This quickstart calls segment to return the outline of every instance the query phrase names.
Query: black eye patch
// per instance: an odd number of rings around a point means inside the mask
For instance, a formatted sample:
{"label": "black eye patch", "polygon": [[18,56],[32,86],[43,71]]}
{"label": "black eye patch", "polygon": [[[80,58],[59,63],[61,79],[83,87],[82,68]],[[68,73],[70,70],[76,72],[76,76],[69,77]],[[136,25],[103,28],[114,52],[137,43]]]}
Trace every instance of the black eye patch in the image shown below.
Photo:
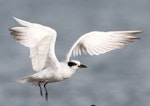
{"label": "black eye patch", "polygon": [[68,66],[72,67],[73,66],[78,65],[76,63],[72,62],[68,62]]}

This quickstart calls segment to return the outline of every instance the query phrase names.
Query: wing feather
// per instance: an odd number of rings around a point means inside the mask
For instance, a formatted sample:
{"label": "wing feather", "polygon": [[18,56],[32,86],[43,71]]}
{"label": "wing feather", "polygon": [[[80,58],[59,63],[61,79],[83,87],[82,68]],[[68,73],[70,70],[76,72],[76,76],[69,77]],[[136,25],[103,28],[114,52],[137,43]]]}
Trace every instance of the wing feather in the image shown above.
{"label": "wing feather", "polygon": [[30,55],[32,63],[33,69],[36,71],[41,71],[45,67],[48,60],[54,67],[58,61],[55,55],[54,46],[55,48],[55,42],[57,34],[55,30],[49,27],[34,23],[31,23],[17,18],[13,17],[17,23],[18,21],[18,23],[23,26],[20,27],[14,27],[10,28],[11,34],[19,43],[29,48],[30,50]]}
{"label": "wing feather", "polygon": [[132,42],[139,38],[135,36],[133,36],[133,34],[137,34],[141,32],[142,31],[116,31],[106,32],[92,31],[94,32],[90,32],[86,34],[85,34],[78,39],[71,48],[66,56],[66,61],[70,61],[69,60],[72,54],[75,56],[81,55],[81,52],[85,53],[83,54],[95,55],[99,55],[110,51],[113,50],[121,48],[127,45],[128,42]]}

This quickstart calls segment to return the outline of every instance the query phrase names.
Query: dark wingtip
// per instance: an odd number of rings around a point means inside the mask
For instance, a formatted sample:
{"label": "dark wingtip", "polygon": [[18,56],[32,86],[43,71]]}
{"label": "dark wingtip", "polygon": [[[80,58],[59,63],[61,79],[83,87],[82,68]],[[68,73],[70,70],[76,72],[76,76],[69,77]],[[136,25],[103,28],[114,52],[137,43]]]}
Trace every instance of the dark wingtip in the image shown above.
{"label": "dark wingtip", "polygon": [[9,31],[13,31],[11,26],[9,29],[8,27]]}
{"label": "dark wingtip", "polygon": [[128,41],[129,42],[133,42],[137,40],[138,40],[142,39],[140,37],[136,37],[134,36],[133,38],[129,38]]}

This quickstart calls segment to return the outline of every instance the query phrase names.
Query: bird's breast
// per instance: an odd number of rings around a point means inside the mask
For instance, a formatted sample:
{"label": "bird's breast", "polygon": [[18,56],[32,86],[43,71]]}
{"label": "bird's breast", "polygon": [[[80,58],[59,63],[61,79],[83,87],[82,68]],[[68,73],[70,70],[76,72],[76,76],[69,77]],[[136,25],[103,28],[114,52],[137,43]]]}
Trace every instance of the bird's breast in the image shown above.
{"label": "bird's breast", "polygon": [[43,80],[45,81],[43,82],[48,82],[49,83],[54,82],[58,82],[69,78],[73,75],[75,71],[69,69],[64,67],[60,67],[62,68],[52,69],[48,68],[44,70],[43,71],[38,73],[38,78],[42,79]]}

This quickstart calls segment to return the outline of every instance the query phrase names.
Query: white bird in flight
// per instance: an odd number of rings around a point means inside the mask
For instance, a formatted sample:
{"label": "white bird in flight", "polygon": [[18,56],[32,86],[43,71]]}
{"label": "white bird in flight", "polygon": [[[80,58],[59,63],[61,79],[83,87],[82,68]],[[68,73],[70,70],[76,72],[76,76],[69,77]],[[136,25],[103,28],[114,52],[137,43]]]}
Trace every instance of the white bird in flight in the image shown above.
{"label": "white bird in flight", "polygon": [[118,49],[123,47],[127,45],[128,42],[132,42],[140,38],[132,35],[142,32],[138,30],[134,31],[115,31],[105,32],[93,31],[85,34],[80,37],[73,45],[70,49],[66,56],[64,60],[60,62],[57,58],[55,54],[55,43],[57,34],[55,30],[49,27],[34,23],[32,23],[13,17],[15,21],[19,23],[22,27],[14,27],[10,28],[11,34],[19,43],[29,48],[30,50],[30,56],[32,63],[33,70],[37,72],[36,73],[19,79],[17,81],[21,83],[31,83],[36,86],[40,86],[40,92],[41,96],[43,96],[42,89],[41,85],[44,85],[45,93],[45,97],[47,101],[48,99],[48,93],[46,88],[46,84],[61,81],[70,78],[75,72],[81,68],[87,68],[86,66],[80,63],[80,61],[74,60],[69,60],[72,55],[76,56],[81,55],[81,53],[92,55],[98,55],[103,54],[112,50]]}

